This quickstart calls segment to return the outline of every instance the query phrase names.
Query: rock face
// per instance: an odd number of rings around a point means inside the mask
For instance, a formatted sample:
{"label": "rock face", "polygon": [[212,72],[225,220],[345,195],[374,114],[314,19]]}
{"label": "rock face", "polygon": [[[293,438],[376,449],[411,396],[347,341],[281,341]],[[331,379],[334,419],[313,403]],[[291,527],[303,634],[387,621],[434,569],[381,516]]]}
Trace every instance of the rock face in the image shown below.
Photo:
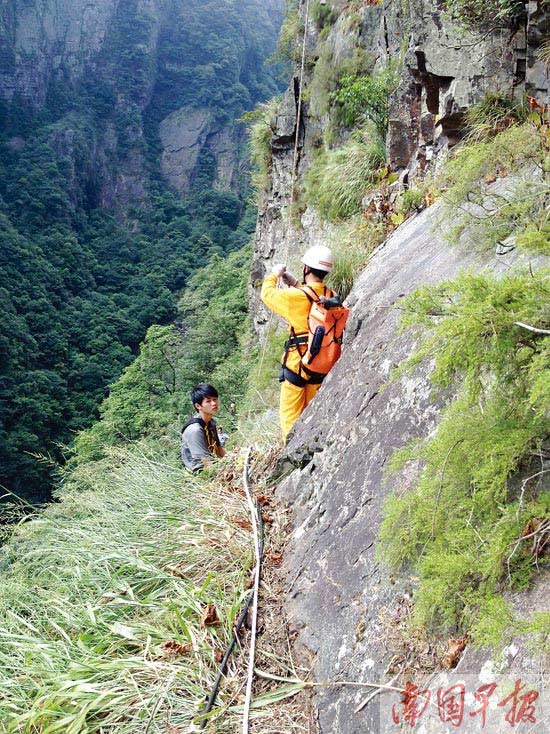
{"label": "rock face", "polygon": [[[244,33],[241,43],[229,51],[211,41],[201,13],[207,12],[188,0],[101,0],[91,3],[84,0],[32,0],[22,3],[4,2],[0,15],[0,108],[7,117],[43,115],[75,138],[83,124],[93,121],[87,154],[94,163],[94,186],[99,185],[98,204],[125,216],[130,207],[146,205],[150,186],[146,150],[159,131],[163,174],[178,193],[186,194],[200,170],[203,153],[213,158],[212,184],[218,189],[240,191],[243,185],[240,169],[247,155],[243,144],[244,128],[233,119],[277,88],[259,63],[273,48],[282,0],[247,0],[242,10],[243,23],[254,25],[254,34]],[[226,81],[230,95],[237,89],[242,101],[216,99],[196,100],[191,85],[196,74],[221,75]],[[222,34],[223,3],[211,8],[212,35]],[[58,130],[49,136],[50,145],[62,144],[62,154],[71,153]],[[197,35],[211,44],[206,51],[201,47],[191,54]],[[206,58],[194,61],[200,50]],[[20,136],[19,146],[25,143],[24,136]]]}
{"label": "rock face", "polygon": [[[388,681],[387,671],[399,645],[398,619],[412,598],[415,580],[405,575],[393,578],[381,569],[374,554],[384,499],[391,489],[410,488],[417,476],[411,466],[387,481],[384,469],[391,454],[414,438],[427,436],[437,424],[443,400],[434,395],[429,380],[430,364],[399,381],[389,382],[391,367],[401,364],[415,346],[415,332],[399,333],[399,300],[418,287],[452,278],[466,267],[504,272],[518,257],[513,253],[503,256],[479,255],[467,240],[452,250],[432,228],[439,211],[437,204],[401,225],[375,253],[348,298],[353,312],[348,324],[343,355],[291,433],[283,459],[288,475],[278,488],[279,497],[290,506],[292,529],[286,563],[289,581],[287,610],[297,633],[298,646],[316,681]],[[438,2],[386,3],[380,8],[361,3],[361,23],[347,24],[343,15],[322,37],[340,54],[350,54],[354,46],[379,57],[404,55],[399,84],[391,103],[387,146],[389,167],[408,182],[438,164],[463,135],[465,111],[491,90],[518,95],[527,92],[542,100],[548,92],[548,76],[534,59],[541,42],[536,26],[547,24],[548,12],[540,14],[542,4],[530,3],[527,23],[513,32],[496,32],[474,42],[445,17]],[[302,186],[329,115],[312,102],[313,88],[307,87],[302,114],[297,121],[299,74],[297,70],[273,122],[271,181],[260,205],[250,291],[256,332],[263,335],[269,318],[259,301],[257,286],[273,262],[288,262],[298,275],[300,253],[313,244],[330,244],[333,227],[320,219],[313,207],[289,216],[293,188]],[[378,699],[359,712],[354,711],[370,691],[345,686],[320,688],[315,693],[319,731],[323,734],[358,734],[382,732]],[[306,44],[311,59],[319,57],[318,30],[310,23],[311,40]],[[469,651],[462,669],[476,671],[491,655],[486,651],[482,663]],[[531,657],[523,649],[509,670],[516,670]],[[336,1],[328,5],[342,11],[345,5]],[[306,86],[315,75],[306,68]],[[540,578],[541,591],[548,580]],[[298,158],[294,159],[296,135]]]}
{"label": "rock face", "polygon": [[519,100],[526,93],[545,101],[549,87],[548,69],[537,59],[537,52],[542,42],[542,27],[548,36],[548,12],[544,11],[542,2],[529,2],[525,20],[515,27],[498,29],[492,32],[473,33],[449,19],[437,4],[413,0],[407,13],[400,4],[387,3],[384,13],[384,45],[387,55],[394,58],[401,53],[408,35],[399,89],[391,99],[389,134],[387,142],[388,160],[394,169],[409,169],[413,177],[416,170],[424,171],[433,159],[439,157],[463,137],[465,112],[487,93],[501,93]]}
{"label": "rock face", "polygon": [[239,180],[239,148],[242,144],[242,131],[238,126],[229,124],[221,129],[208,109],[201,109],[184,107],[167,116],[160,124],[159,133],[162,146],[161,167],[164,175],[174,189],[183,195],[189,192],[198,168],[201,152],[206,150],[213,154],[216,168],[214,182],[215,188],[222,190],[238,190]]}
{"label": "rock face", "polygon": [[174,188],[181,193],[185,193],[190,189],[192,175],[197,163],[199,155],[206,141],[210,123],[210,114],[208,110],[183,108],[171,114],[162,121],[159,128],[159,132],[163,150],[161,160],[162,169],[164,174]]}
{"label": "rock face", "polygon": [[[291,434],[285,457],[296,468],[279,488],[279,494],[293,509],[293,527],[287,564],[292,586],[289,590],[288,610],[298,632],[298,642],[310,654],[315,680],[384,680],[384,673],[397,649],[393,646],[386,622],[397,617],[401,606],[411,597],[414,582],[406,577],[392,578],[379,566],[374,553],[384,499],[391,489],[407,489],[415,478],[409,469],[384,481],[384,467],[393,452],[414,438],[427,436],[436,424],[441,405],[432,393],[428,364],[409,377],[390,383],[389,370],[403,361],[415,346],[415,332],[399,333],[399,299],[422,285],[434,284],[453,277],[466,267],[506,272],[516,257],[474,256],[471,245],[449,250],[431,230],[439,209],[436,205],[401,226],[377,251],[349,296],[352,312],[342,356]],[[377,705],[356,714],[352,712],[365,696],[365,690],[330,689],[318,696],[320,732],[348,734],[379,730]]]}

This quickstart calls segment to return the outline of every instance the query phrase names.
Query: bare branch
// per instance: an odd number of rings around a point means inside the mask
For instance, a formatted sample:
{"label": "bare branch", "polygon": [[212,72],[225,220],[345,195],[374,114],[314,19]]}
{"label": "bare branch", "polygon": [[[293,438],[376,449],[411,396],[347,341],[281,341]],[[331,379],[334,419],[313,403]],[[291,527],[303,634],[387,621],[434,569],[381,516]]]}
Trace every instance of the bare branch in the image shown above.
{"label": "bare branch", "polygon": [[542,334],[550,335],[550,330],[542,329],[535,327],[532,326],[518,321],[513,324],[524,328],[532,332]]}

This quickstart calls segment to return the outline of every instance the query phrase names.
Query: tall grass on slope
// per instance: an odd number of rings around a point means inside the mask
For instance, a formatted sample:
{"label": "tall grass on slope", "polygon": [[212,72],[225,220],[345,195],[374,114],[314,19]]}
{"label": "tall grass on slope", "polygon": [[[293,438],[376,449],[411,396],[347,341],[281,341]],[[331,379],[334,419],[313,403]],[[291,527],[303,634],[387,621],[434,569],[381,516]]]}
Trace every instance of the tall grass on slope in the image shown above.
{"label": "tall grass on slope", "polygon": [[[188,475],[171,456],[139,444],[131,449],[112,450],[107,459],[79,467],[70,478],[60,503],[50,507],[41,517],[21,527],[0,555],[0,731],[49,734],[140,733],[187,731],[215,677],[217,657],[227,644],[231,627],[244,598],[244,581],[251,558],[249,532],[239,527],[238,520],[247,517],[244,498],[226,485]],[[217,732],[234,731],[235,721],[228,715],[212,724]]]}
{"label": "tall grass on slope", "polygon": [[363,197],[374,188],[379,179],[379,172],[385,161],[385,143],[373,127],[369,125],[353,134],[349,141],[341,148],[318,154],[306,176],[306,192],[307,200],[318,208],[320,214],[327,219],[333,221],[344,219],[360,212]]}

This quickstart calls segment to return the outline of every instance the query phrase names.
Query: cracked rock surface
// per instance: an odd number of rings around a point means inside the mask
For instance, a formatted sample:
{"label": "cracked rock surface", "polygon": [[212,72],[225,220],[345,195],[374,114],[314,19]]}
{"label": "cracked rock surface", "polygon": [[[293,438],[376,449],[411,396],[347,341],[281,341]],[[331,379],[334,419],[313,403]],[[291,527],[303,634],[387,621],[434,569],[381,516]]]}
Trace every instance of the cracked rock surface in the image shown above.
{"label": "cracked rock surface", "polygon": [[[434,396],[429,380],[430,364],[424,364],[415,372],[391,383],[390,370],[404,360],[413,349],[418,335],[411,329],[401,334],[398,328],[400,299],[421,285],[436,284],[469,267],[504,272],[518,259],[513,252],[503,257],[476,254],[470,244],[450,249],[432,229],[439,212],[437,204],[404,224],[378,249],[350,295],[352,311],[342,357],[293,429],[285,455],[286,465],[296,467],[279,487],[279,496],[291,506],[292,530],[286,562],[289,577],[288,606],[301,649],[311,664],[316,681],[380,681],[394,653],[383,619],[398,614],[400,605],[411,597],[414,581],[406,575],[392,577],[381,567],[374,555],[384,499],[391,490],[410,488],[418,468],[409,466],[387,481],[383,470],[393,452],[414,438],[427,436],[437,423],[442,401]],[[353,711],[365,696],[365,688],[323,688],[316,694],[320,733],[356,734],[379,731],[377,700],[357,714]]]}

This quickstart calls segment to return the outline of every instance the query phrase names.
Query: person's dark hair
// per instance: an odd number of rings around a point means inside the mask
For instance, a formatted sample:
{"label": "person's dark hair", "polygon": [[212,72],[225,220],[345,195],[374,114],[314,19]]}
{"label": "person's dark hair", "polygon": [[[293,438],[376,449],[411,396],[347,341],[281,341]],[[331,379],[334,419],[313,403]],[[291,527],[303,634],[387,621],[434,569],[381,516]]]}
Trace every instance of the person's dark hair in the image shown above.
{"label": "person's dark hair", "polygon": [[212,385],[204,383],[198,383],[192,390],[190,394],[193,407],[197,404],[202,405],[203,400],[208,397],[214,397],[218,398],[218,392]]}
{"label": "person's dark hair", "polygon": [[311,266],[304,266],[304,279],[305,277],[305,272],[306,268],[308,268],[308,272],[310,272],[316,277],[322,280],[328,275],[328,272],[310,267]]}

